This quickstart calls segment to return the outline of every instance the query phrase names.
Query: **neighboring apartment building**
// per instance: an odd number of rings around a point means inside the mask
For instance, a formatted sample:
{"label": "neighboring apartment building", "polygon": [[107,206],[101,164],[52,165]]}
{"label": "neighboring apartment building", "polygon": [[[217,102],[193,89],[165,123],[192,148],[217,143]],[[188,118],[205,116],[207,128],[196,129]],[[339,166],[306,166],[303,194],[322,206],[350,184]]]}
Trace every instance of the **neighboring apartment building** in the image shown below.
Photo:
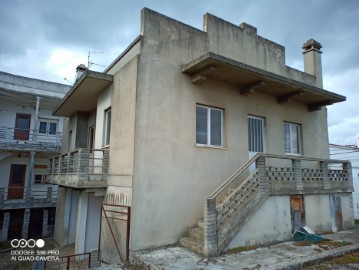
{"label": "neighboring apartment building", "polygon": [[[199,30],[145,8],[142,12],[141,34],[103,73],[86,70],[54,111],[55,116],[67,116],[62,155],[50,160],[49,182],[60,185],[55,231],[55,238],[62,244],[75,243],[75,254],[100,249],[100,259],[111,263],[127,257],[126,247],[133,251],[175,243],[179,240],[181,244],[207,256],[213,256],[230,247],[242,245],[257,245],[290,239],[293,231],[305,224],[319,233],[353,227],[351,200],[352,185],[349,162],[329,160],[327,114],[326,105],[344,101],[345,97],[323,89],[320,44],[310,39],[303,45],[305,73],[285,65],[285,48],[258,35],[255,27],[243,23],[237,26],[209,14],[204,15],[204,31]],[[335,218],[332,208],[339,209],[342,219]],[[341,164],[336,171],[329,169],[329,163]]]}
{"label": "neighboring apartment building", "polygon": [[352,170],[353,186],[354,190],[353,195],[353,209],[354,219],[359,222],[359,138],[357,141],[357,145],[342,145],[330,144],[330,154],[331,158],[335,159],[344,160],[349,160],[352,165]]}
{"label": "neighboring apartment building", "polygon": [[52,116],[52,110],[66,94],[70,87],[66,85],[19,76],[0,71],[0,197],[0,242],[13,239],[30,238],[35,239],[45,237],[53,234],[57,194],[57,186],[46,183],[48,159],[60,153],[63,127],[63,117]]}

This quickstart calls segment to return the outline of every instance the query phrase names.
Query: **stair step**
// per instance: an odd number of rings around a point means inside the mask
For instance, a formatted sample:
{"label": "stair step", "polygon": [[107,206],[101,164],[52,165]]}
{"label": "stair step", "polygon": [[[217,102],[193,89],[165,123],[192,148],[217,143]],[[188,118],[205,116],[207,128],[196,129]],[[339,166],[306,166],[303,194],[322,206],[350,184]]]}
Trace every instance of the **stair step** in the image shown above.
{"label": "stair step", "polygon": [[197,223],[198,227],[203,230],[204,228],[204,222],[203,218],[201,219],[199,219]]}
{"label": "stair step", "polygon": [[180,245],[196,253],[203,255],[203,241],[200,241],[191,237],[187,236],[179,239],[179,241]]}
{"label": "stair step", "polygon": [[193,227],[195,228],[190,228],[188,232],[188,234],[190,237],[203,242],[204,237],[204,233],[203,229],[198,227]]}

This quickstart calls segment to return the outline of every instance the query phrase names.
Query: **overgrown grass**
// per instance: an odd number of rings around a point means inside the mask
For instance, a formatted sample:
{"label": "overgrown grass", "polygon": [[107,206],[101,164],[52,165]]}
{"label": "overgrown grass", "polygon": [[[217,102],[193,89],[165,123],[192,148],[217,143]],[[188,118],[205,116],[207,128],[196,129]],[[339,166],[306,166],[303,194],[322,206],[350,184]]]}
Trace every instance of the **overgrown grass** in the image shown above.
{"label": "overgrown grass", "polygon": [[258,248],[255,246],[240,246],[238,247],[237,247],[227,250],[226,254],[234,254],[246,251],[255,250]]}

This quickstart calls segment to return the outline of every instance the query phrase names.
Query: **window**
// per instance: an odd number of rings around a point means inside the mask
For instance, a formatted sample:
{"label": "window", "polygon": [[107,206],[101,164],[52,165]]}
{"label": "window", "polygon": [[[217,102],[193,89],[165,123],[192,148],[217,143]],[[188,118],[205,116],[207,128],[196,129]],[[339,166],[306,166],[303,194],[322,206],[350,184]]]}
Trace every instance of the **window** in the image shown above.
{"label": "window", "polygon": [[264,152],[264,119],[259,117],[249,116],[248,119],[248,134],[249,152],[259,153],[260,152]]}
{"label": "window", "polygon": [[39,125],[39,133],[42,134],[48,134],[52,135],[56,134],[57,130],[57,122],[54,121],[41,119]]}
{"label": "window", "polygon": [[299,155],[301,152],[301,134],[300,136],[301,130],[301,126],[297,124],[289,123],[284,123],[285,141],[285,153],[288,154],[294,154]]}
{"label": "window", "polygon": [[110,143],[110,139],[111,121],[111,108],[105,110],[104,116],[105,114],[104,125],[104,146],[108,146]]}
{"label": "window", "polygon": [[46,183],[46,179],[47,175],[45,174],[35,174],[35,176],[34,183],[37,184],[44,184]]}
{"label": "window", "polygon": [[219,146],[223,146],[223,110],[221,109],[212,108],[204,106],[196,105],[196,144],[198,145]]}

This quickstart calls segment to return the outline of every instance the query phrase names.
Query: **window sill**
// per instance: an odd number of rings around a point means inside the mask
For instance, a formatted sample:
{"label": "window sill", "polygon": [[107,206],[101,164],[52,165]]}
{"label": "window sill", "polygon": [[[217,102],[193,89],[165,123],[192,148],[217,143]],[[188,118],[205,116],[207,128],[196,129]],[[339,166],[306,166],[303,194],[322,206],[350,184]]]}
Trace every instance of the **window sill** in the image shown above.
{"label": "window sill", "polygon": [[301,154],[293,153],[285,153],[286,156],[297,156],[295,157],[303,156]]}
{"label": "window sill", "polygon": [[218,149],[223,150],[227,150],[227,148],[222,146],[213,146],[209,145],[195,144],[196,147],[203,148]]}

